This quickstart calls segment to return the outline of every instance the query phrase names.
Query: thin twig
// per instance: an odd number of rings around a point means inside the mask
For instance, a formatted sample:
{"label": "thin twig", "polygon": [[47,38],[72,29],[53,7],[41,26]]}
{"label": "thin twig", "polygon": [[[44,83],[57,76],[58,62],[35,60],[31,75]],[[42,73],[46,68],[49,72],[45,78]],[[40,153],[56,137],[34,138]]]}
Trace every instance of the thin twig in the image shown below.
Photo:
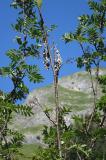
{"label": "thin twig", "polygon": [[[100,61],[98,59],[98,63],[96,65],[96,74],[95,72],[96,76],[96,83],[94,88],[94,85],[93,76],[90,68],[89,71],[91,81],[91,85],[93,94],[93,101],[94,105],[92,113],[88,122],[87,131],[88,132],[90,128],[94,115],[95,115],[96,107],[97,94],[98,84],[99,70],[99,65]],[[83,46],[82,43],[79,42],[79,44],[81,48],[84,55],[85,55],[85,51]]]}
{"label": "thin twig", "polygon": [[91,71],[92,70],[89,70],[90,78],[91,78],[91,82],[93,94],[93,99],[94,107],[91,115],[89,120],[87,128],[87,133],[89,130],[93,119],[96,109],[96,102],[97,98],[95,89],[94,85],[93,78]]}
{"label": "thin twig", "polygon": [[77,150],[77,155],[79,159],[79,160],[83,160],[82,159],[79,153],[78,152]]}
{"label": "thin twig", "polygon": [[[49,114],[44,111],[43,107],[40,102],[39,102],[37,97],[35,97],[35,102],[36,100],[35,106],[36,104],[37,103],[42,110],[50,121],[56,126],[56,125],[55,121],[51,118]],[[34,102],[33,101],[33,103],[34,103]]]}
{"label": "thin twig", "polygon": [[[43,34],[43,40],[44,44],[46,44],[47,49],[49,56],[51,68],[53,72],[54,79],[54,83],[55,97],[56,112],[56,121],[57,135],[57,142],[59,151],[59,155],[62,160],[62,149],[61,144],[60,131],[60,127],[59,116],[60,112],[59,108],[58,93],[58,74],[59,72],[55,70],[55,66],[54,66],[55,64],[52,59],[52,55],[51,54],[49,45],[48,41],[48,37],[47,32],[45,28],[45,26],[42,14],[40,9],[38,6],[38,9],[41,21],[41,26]],[[55,50],[54,52],[54,61],[55,59]]]}

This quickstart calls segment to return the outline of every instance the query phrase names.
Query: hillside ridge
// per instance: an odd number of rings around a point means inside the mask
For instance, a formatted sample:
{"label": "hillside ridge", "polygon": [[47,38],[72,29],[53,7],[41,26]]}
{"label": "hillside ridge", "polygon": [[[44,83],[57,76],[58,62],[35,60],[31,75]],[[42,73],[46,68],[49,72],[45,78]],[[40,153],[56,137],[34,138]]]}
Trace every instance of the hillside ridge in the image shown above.
{"label": "hillside ridge", "polygon": [[[59,80],[59,101],[61,106],[66,106],[71,108],[72,112],[66,117],[65,117],[67,125],[72,122],[72,114],[83,115],[87,114],[88,113],[90,114],[92,110],[93,104],[93,96],[90,79],[89,75],[85,71],[81,71],[65,77],[63,77],[60,79]],[[27,98],[25,103],[33,108],[33,112],[34,114],[32,117],[26,118],[21,117],[20,115],[16,116],[15,123],[14,125],[25,134],[27,144],[28,143],[32,143],[36,141],[38,144],[38,140],[36,137],[39,135],[41,135],[42,126],[45,125],[50,125],[50,123],[43,111],[46,107],[52,110],[51,114],[53,119],[55,116],[54,107],[55,109],[54,98],[54,89],[53,85],[49,85],[42,88],[36,89],[31,92],[30,93]],[[100,75],[102,75],[106,74],[106,69],[102,68],[104,69],[100,69]],[[94,73],[95,75],[95,70],[92,70],[92,72],[94,83],[95,85],[95,78]],[[98,91],[98,95],[100,96],[101,94],[101,90],[99,86]],[[38,100],[42,107],[42,108],[36,103],[36,99]]]}

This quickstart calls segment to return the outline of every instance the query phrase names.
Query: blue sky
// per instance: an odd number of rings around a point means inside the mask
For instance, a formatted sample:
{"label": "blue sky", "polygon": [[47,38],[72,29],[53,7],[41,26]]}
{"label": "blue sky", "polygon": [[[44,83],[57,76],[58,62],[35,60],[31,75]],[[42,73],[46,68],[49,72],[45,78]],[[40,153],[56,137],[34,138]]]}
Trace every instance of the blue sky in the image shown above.
{"label": "blue sky", "polygon": [[[70,44],[66,44],[62,41],[61,37],[65,32],[74,31],[77,25],[77,17],[85,13],[89,13],[89,10],[87,4],[87,0],[43,0],[43,3],[42,10],[46,24],[49,26],[52,24],[56,24],[58,26],[57,29],[53,32],[51,36],[51,40],[53,39],[57,45],[59,49],[63,59],[63,66],[60,73],[60,77],[68,75],[73,73],[79,70],[76,66],[75,64],[65,64],[66,60],[71,57],[75,57],[81,54],[79,47],[75,42]],[[3,66],[8,65],[9,61],[5,55],[5,52],[9,49],[15,48],[16,46],[14,39],[17,34],[12,30],[11,25],[11,24],[15,22],[17,16],[17,12],[14,9],[10,8],[10,4],[11,0],[1,0],[0,5],[0,20],[1,18],[0,25],[0,52],[1,56],[0,61],[0,66]],[[43,83],[38,84],[34,84],[30,83],[26,80],[26,84],[29,86],[30,90],[32,90],[36,88],[44,86],[53,82],[53,79],[50,72],[45,70],[42,64],[42,60],[35,61],[39,66],[41,74],[43,75],[45,79]],[[1,79],[0,77],[0,88],[5,90],[6,91],[7,91],[11,90],[11,85],[12,87],[11,81],[7,79]]]}

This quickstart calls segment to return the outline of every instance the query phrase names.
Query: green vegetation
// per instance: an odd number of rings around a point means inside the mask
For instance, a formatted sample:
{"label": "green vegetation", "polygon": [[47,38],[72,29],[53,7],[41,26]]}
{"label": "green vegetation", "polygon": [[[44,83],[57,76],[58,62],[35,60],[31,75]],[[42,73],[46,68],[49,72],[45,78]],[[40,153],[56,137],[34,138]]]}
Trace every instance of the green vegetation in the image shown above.
{"label": "green vegetation", "polygon": [[[24,144],[22,148],[19,149],[20,155],[20,156],[17,156],[18,160],[32,160],[33,156],[35,156],[35,155],[41,148],[42,147],[37,144]],[[22,154],[23,155],[21,155],[21,154]]]}
{"label": "green vegetation", "polygon": [[[11,5],[14,9],[18,9],[18,14],[16,24],[12,25],[13,29],[17,32],[17,36],[15,37],[17,45],[17,49],[11,49],[7,51],[6,56],[10,59],[9,63],[10,62],[8,66],[1,67],[0,70],[0,74],[1,78],[8,77],[11,81],[13,85],[10,92],[6,93],[4,91],[0,91],[0,157],[4,160],[11,160],[15,159],[17,154],[18,154],[18,148],[22,147],[24,139],[24,135],[20,132],[18,130],[12,129],[10,127],[10,122],[14,121],[13,117],[17,114],[20,114],[25,117],[29,117],[29,116],[33,115],[31,107],[30,107],[26,105],[18,105],[18,101],[19,102],[27,97],[25,96],[29,93],[29,89],[26,85],[24,81],[27,77],[30,82],[37,83],[41,82],[43,79],[39,72],[38,66],[34,64],[28,64],[28,59],[30,62],[30,58],[34,58],[39,57],[39,42],[38,42],[41,36],[40,32],[37,28],[38,26],[40,27],[37,19],[34,12],[36,7],[38,7],[36,3],[33,0],[33,4],[28,1],[24,4],[24,1],[17,1],[13,0]],[[37,25],[36,30],[36,36],[32,28],[33,25]],[[34,39],[36,37],[38,41],[37,41],[35,45],[35,41]],[[29,44],[29,38],[33,39]]]}
{"label": "green vegetation", "polygon": [[[0,158],[3,160],[83,160],[105,160],[106,158],[106,108],[106,75],[99,76],[99,71],[101,63],[106,61],[106,44],[105,46],[106,39],[105,35],[106,29],[106,0],[101,0],[98,2],[95,0],[88,0],[88,5],[91,11],[89,15],[84,14],[78,18],[79,22],[77,27],[74,33],[70,32],[63,35],[63,39],[66,43],[70,43],[73,41],[77,41],[81,48],[82,55],[76,59],[77,65],[80,68],[84,68],[88,74],[84,74],[83,77],[87,79],[89,74],[92,87],[92,95],[78,91],[70,90],[58,85],[58,79],[59,73],[62,63],[61,56],[59,51],[54,44],[49,43],[49,32],[53,30],[56,26],[52,25],[49,29],[45,24],[42,14],[41,8],[42,4],[42,0],[13,0],[12,6],[19,11],[16,23],[12,28],[20,34],[15,38],[18,45],[18,49],[10,49],[6,54],[10,59],[10,63],[8,66],[0,68],[0,77],[9,77],[13,84],[12,90],[8,93],[0,92]],[[14,121],[13,116],[18,113],[25,117],[32,116],[33,114],[31,106],[17,104],[17,102],[23,100],[29,92],[28,86],[25,85],[24,79],[28,78],[30,82],[36,83],[41,82],[44,78],[40,75],[37,65],[28,65],[27,60],[31,57],[35,58],[40,55],[40,51],[43,51],[43,59],[45,68],[50,69],[51,67],[54,80],[54,93],[51,86],[44,88],[43,87],[45,103],[40,104],[36,98],[36,103],[42,110],[45,105],[52,107],[54,107],[55,113],[54,120],[48,107],[45,111],[43,111],[51,124],[43,126],[43,131],[42,129],[42,125],[25,128],[16,128],[20,130],[11,129],[9,124]],[[24,134],[33,133],[33,135],[40,132],[39,131],[42,130],[43,141],[42,145],[32,144],[24,144]],[[93,107],[93,111],[84,117],[76,114],[69,118],[71,121],[68,126],[64,118],[71,111],[69,110],[76,111],[82,110],[88,107],[89,104]],[[98,91],[101,85],[102,95],[98,101]],[[95,73],[92,75],[93,67],[95,67]],[[81,74],[77,74],[77,77],[81,78]],[[63,107],[60,106],[62,102]],[[38,94],[41,91],[40,88]]]}
{"label": "green vegetation", "polygon": [[24,134],[25,133],[31,133],[35,134],[41,132],[42,132],[43,128],[43,125],[39,125],[37,126],[33,127],[35,126],[32,127],[22,128],[21,127],[20,132]]}
{"label": "green vegetation", "polygon": [[[69,90],[61,86],[59,86],[59,100],[61,105],[61,102],[63,106],[71,106],[69,107],[73,110],[72,111],[78,110],[82,110],[86,108],[85,107],[87,108],[87,106],[92,105],[93,99],[93,98],[91,95],[89,98],[89,94],[83,92],[71,90]],[[45,98],[47,98],[47,104],[48,102],[50,107],[50,103],[53,107],[54,102],[54,98],[52,94],[50,93],[46,95],[45,94]]]}

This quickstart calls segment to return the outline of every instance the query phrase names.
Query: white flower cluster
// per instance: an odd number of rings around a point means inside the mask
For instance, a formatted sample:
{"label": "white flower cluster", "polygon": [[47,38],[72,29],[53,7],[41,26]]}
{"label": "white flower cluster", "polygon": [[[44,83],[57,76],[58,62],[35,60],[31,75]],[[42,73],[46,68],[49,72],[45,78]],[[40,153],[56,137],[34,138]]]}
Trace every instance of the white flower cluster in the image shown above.
{"label": "white flower cluster", "polygon": [[54,48],[55,54],[54,67],[55,71],[59,71],[60,68],[62,64],[62,59],[59,51],[56,47]]}
{"label": "white flower cluster", "polygon": [[[53,63],[54,67],[54,70],[58,72],[62,64],[62,59],[59,51],[55,46],[53,50],[54,58],[54,65]],[[51,61],[50,60],[51,57],[50,56],[49,50],[47,48],[46,44],[44,44],[45,48],[44,46],[43,57],[44,61],[43,62],[46,69],[49,69]]]}

